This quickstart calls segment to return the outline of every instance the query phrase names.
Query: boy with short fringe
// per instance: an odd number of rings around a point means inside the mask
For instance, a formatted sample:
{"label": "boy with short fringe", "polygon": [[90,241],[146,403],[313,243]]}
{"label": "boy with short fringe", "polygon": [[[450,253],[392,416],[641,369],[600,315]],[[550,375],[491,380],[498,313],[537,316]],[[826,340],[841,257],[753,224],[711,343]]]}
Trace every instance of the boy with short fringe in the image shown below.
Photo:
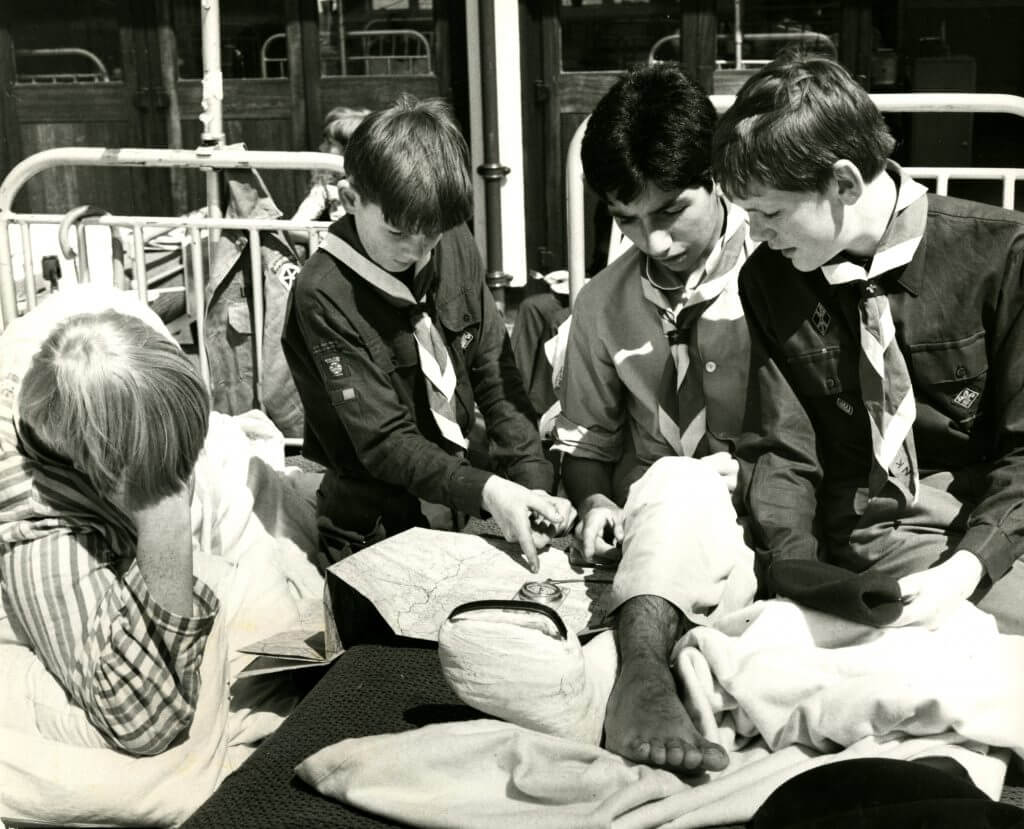
{"label": "boy with short fringe", "polygon": [[[282,341],[306,414],[304,455],[328,468],[317,498],[322,551],[329,563],[387,535],[427,523],[420,501],[449,507],[457,515],[491,514],[508,540],[518,542],[532,569],[537,567],[536,551],[568,526],[575,514],[566,500],[549,495],[554,473],[543,456],[530,405],[512,356],[504,324],[485,283],[482,262],[465,223],[471,214],[472,191],[466,144],[443,101],[402,97],[389,107],[370,114],[353,133],[346,152],[346,178],[339,187],[347,215],[333,225],[324,242],[296,277]],[[467,451],[476,405],[485,419],[492,469],[471,463]]]}
{"label": "boy with short fringe", "polygon": [[874,103],[843,67],[826,58],[797,55],[779,59],[749,79],[717,126],[713,150],[714,172],[726,193],[749,212],[752,237],[764,242],[741,273],[740,287],[749,318],[804,405],[807,429],[815,429],[823,478],[820,487],[810,476],[767,474],[750,491],[750,506],[771,557],[819,558],[854,572],[897,578],[903,606],[894,625],[938,626],[968,599],[994,615],[1002,632],[1024,633],[1024,542],[1024,215],[1007,210],[930,194],[888,158],[895,142]]}

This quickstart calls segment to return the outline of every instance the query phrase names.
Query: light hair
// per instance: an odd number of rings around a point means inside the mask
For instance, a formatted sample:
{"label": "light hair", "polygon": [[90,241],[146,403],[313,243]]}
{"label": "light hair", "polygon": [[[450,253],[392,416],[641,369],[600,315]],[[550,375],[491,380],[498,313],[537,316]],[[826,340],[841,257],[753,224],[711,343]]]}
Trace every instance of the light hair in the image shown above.
{"label": "light hair", "polygon": [[472,212],[472,182],[469,170],[469,149],[448,105],[438,98],[421,100],[404,93],[392,104],[367,116],[352,135],[345,156],[345,169],[349,183],[362,199],[379,206],[386,222],[402,232],[435,235],[468,221]]}
{"label": "light hair", "polygon": [[363,119],[370,113],[370,109],[339,106],[331,109],[324,118],[323,129],[323,141],[320,146],[320,151],[329,152],[335,144],[344,152],[350,138]]}
{"label": "light hair", "polygon": [[834,163],[842,158],[853,162],[867,182],[881,174],[895,142],[883,117],[868,94],[839,63],[823,56],[796,52],[781,56],[747,80],[729,110],[720,118],[714,137],[712,153],[715,177],[728,196],[743,198],[757,185],[792,192],[822,192],[832,179]]}
{"label": "light hair", "polygon": [[182,488],[189,480],[206,437],[211,399],[201,377],[178,346],[136,317],[110,310],[73,316],[60,324],[44,341],[24,377],[19,391],[18,408],[21,428],[27,428],[42,445],[68,461],[79,472],[85,475],[100,496],[109,498],[123,491],[123,501],[131,510],[150,505]]}
{"label": "light hair", "polygon": [[[320,152],[336,152],[344,155],[351,135],[370,111],[369,109],[338,106],[331,109],[324,118],[321,143],[318,148]],[[341,176],[334,171],[317,170],[311,175],[310,187],[337,183]]]}

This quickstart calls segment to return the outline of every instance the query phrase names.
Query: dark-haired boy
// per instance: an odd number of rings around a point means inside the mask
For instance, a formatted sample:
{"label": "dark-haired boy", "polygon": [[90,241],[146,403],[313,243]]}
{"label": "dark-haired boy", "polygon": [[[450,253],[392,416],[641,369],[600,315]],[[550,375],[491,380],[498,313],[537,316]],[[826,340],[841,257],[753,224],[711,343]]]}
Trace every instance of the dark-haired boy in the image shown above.
{"label": "dark-haired boy", "polygon": [[764,242],[745,267],[740,283],[748,315],[798,395],[817,436],[823,480],[820,490],[809,477],[765,475],[750,493],[751,510],[771,556],[818,558],[856,572],[896,577],[905,606],[894,624],[937,626],[967,598],[994,615],[1002,632],[1024,633],[1024,339],[1024,215],[1006,210],[929,194],[888,159],[895,142],[874,103],[844,68],[827,58],[795,56],[776,61],[748,80],[714,134],[714,168],[725,191],[749,212],[752,236]]}
{"label": "dark-haired boy", "polygon": [[[570,524],[575,514],[567,500],[547,494],[553,483],[501,317],[485,285],[483,264],[465,223],[471,212],[471,184],[466,143],[443,101],[403,97],[387,108],[370,114],[353,133],[346,151],[346,179],[339,184],[347,215],[332,226],[323,244],[302,269],[293,287],[282,343],[306,412],[304,454],[328,468],[318,496],[321,549],[332,561],[379,538],[425,523],[421,500],[476,517],[486,511],[496,520],[508,540],[517,541],[534,570],[538,550]],[[494,471],[472,465],[466,455],[476,405],[485,419]]]}
{"label": "dark-haired boy", "polygon": [[[581,147],[585,178],[634,246],[582,288],[574,307],[561,387],[555,449],[563,453],[563,485],[581,515],[577,530],[584,557],[593,559],[621,543],[622,557],[613,585],[620,667],[604,718],[606,747],[632,760],[689,771],[722,769],[728,761],[723,748],[701,737],[685,708],[668,662],[677,638],[692,627],[751,602],[756,588],[752,554],[740,522],[753,467],[765,382],[775,395],[767,404],[782,411],[798,405],[752,350],[737,288],[738,272],[752,250],[745,213],[724,199],[710,176],[710,145],[716,116],[708,97],[676,66],[667,64],[633,69],[615,84],[592,112]],[[787,449],[784,463],[798,469],[803,449],[797,442]]]}

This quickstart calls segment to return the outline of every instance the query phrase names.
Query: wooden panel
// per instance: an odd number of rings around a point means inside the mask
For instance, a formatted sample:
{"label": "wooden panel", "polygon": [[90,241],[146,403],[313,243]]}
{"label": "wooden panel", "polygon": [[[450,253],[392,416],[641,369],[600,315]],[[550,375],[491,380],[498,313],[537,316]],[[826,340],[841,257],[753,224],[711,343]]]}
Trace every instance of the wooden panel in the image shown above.
{"label": "wooden panel", "polygon": [[680,22],[680,45],[681,63],[687,72],[705,91],[710,92],[713,88],[713,77],[717,45],[717,5],[715,0],[691,0],[683,3]]}
{"label": "wooden panel", "polygon": [[559,81],[559,109],[562,114],[575,113],[589,114],[597,103],[621,75],[619,71],[606,71],[608,72],[563,73]]}
{"label": "wooden panel", "polygon": [[[29,201],[26,209],[35,212],[60,213],[82,204],[93,204],[112,212],[127,213],[146,209],[146,189],[141,170],[80,167],[57,167],[32,178],[23,189]],[[68,146],[128,146],[129,133],[126,124],[115,125],[108,122],[79,122],[75,123],[23,124],[20,136],[25,156],[45,149]]]}
{"label": "wooden panel", "polygon": [[17,116],[23,124],[43,123],[59,119],[66,122],[85,120],[92,122],[123,122],[134,117],[132,95],[124,83],[96,83],[98,84],[54,85],[17,84],[14,88],[14,105],[17,110]]}
{"label": "wooden panel", "polygon": [[433,76],[410,76],[381,76],[371,77],[337,76],[320,78],[319,85],[322,112],[327,112],[330,108],[341,105],[377,109],[387,105],[402,93],[407,92],[419,98],[433,97],[439,94],[438,79]]}
{"label": "wooden panel", "polygon": [[[284,116],[255,118],[251,112],[246,117],[238,118],[231,116],[225,117],[224,126],[227,143],[244,143],[250,150],[281,150],[304,149],[291,147],[291,121]],[[303,171],[279,171],[267,170],[260,173],[276,203],[286,216],[291,216],[307,189],[310,173]],[[205,180],[200,172],[188,171],[185,178],[185,184],[189,208],[194,209],[202,206],[206,201]],[[183,140],[185,147],[198,147],[201,135],[201,125],[196,118],[183,122]]]}

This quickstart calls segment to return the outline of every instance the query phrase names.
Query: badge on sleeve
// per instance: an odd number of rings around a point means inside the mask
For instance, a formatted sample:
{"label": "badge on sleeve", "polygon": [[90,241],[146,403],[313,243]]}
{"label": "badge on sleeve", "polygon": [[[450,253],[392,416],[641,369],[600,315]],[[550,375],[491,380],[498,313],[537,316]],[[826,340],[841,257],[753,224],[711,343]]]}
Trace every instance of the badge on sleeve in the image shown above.
{"label": "badge on sleeve", "polygon": [[317,345],[313,348],[314,357],[320,362],[326,377],[336,379],[344,378],[346,374],[340,348],[336,342],[324,342]]}

